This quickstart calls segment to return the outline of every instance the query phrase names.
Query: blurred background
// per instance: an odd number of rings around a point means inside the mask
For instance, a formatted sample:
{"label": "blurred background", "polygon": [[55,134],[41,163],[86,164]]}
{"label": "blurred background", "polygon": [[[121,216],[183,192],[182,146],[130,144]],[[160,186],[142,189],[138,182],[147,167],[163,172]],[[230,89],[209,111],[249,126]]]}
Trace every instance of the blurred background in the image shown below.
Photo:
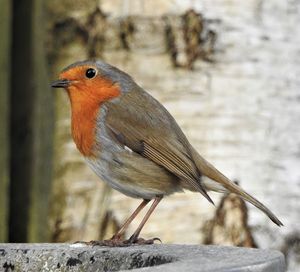
{"label": "blurred background", "polygon": [[[0,241],[5,242],[59,242],[110,238],[124,220],[139,204],[139,200],[129,198],[109,188],[87,167],[72,141],[70,133],[70,105],[64,90],[51,90],[50,83],[66,65],[83,59],[101,59],[126,71],[170,111],[197,150],[227,176],[236,181],[250,193],[266,204],[286,225],[279,229],[261,212],[232,195],[211,194],[217,206],[212,206],[198,193],[175,194],[163,200],[143,230],[142,236],[146,238],[160,237],[164,243],[217,244],[279,249],[286,255],[289,271],[300,271],[300,90],[300,0],[260,0],[239,1],[235,0],[75,0],[26,0],[20,1],[0,0],[0,32],[2,37],[0,45]],[[133,224],[126,235],[130,235],[141,219],[142,214]]]}

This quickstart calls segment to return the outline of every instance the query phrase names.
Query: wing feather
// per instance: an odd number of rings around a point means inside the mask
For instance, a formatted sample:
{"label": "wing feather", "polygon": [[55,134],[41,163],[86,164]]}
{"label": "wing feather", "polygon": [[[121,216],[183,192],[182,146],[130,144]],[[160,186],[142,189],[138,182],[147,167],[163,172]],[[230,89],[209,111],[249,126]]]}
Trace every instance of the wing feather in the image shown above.
{"label": "wing feather", "polygon": [[118,101],[106,103],[107,112],[106,117],[106,128],[113,133],[117,141],[121,144],[128,147],[135,152],[163,167],[194,189],[202,194],[212,203],[213,203],[201,183],[201,174],[198,170],[191,156],[188,143],[184,135],[169,112],[156,100],[141,89],[124,94],[120,97]]}

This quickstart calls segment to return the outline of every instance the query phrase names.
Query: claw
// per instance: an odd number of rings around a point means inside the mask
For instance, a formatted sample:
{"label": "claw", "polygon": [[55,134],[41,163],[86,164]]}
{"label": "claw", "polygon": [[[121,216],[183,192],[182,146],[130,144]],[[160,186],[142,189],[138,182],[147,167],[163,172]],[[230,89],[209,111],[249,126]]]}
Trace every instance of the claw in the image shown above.
{"label": "claw", "polygon": [[160,241],[158,242],[162,243],[161,239],[156,237],[151,239],[146,239],[148,240],[141,238],[130,237],[129,239],[124,241],[124,243],[126,243],[130,245],[145,245],[154,244],[155,242],[156,241]]}
{"label": "claw", "polygon": [[107,240],[99,241],[93,240],[89,242],[87,242],[87,245],[96,246],[105,246],[107,245],[107,241],[108,242],[111,240]]}
{"label": "claw", "polygon": [[162,244],[163,243],[161,239],[157,237],[153,238],[154,243],[156,241],[158,241]]}

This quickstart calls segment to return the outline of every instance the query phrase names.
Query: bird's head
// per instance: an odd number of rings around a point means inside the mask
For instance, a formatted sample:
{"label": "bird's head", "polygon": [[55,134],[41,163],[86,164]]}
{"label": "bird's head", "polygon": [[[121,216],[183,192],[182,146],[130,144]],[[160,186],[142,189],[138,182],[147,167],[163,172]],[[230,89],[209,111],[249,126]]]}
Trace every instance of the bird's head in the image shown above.
{"label": "bird's head", "polygon": [[69,66],[62,70],[57,81],[52,82],[51,86],[55,88],[63,88],[67,90],[72,104],[75,103],[96,102],[98,104],[119,96],[124,92],[128,91],[130,85],[132,81],[129,75],[110,65],[101,61],[84,61],[80,62],[77,62]]}

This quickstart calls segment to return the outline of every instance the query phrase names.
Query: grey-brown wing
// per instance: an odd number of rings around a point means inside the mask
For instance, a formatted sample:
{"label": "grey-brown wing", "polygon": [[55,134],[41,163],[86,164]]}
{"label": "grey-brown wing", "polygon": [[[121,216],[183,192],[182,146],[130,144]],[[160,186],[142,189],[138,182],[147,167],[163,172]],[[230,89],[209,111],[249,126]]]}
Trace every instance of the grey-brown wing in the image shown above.
{"label": "grey-brown wing", "polygon": [[117,140],[122,144],[128,147],[139,154],[163,167],[178,177],[184,182],[186,182],[189,186],[203,194],[211,203],[212,201],[201,184],[201,175],[194,163],[189,150],[189,143],[171,115],[160,103],[144,91],[138,89],[123,95],[114,102],[107,103],[106,123],[107,129],[111,131]]}

